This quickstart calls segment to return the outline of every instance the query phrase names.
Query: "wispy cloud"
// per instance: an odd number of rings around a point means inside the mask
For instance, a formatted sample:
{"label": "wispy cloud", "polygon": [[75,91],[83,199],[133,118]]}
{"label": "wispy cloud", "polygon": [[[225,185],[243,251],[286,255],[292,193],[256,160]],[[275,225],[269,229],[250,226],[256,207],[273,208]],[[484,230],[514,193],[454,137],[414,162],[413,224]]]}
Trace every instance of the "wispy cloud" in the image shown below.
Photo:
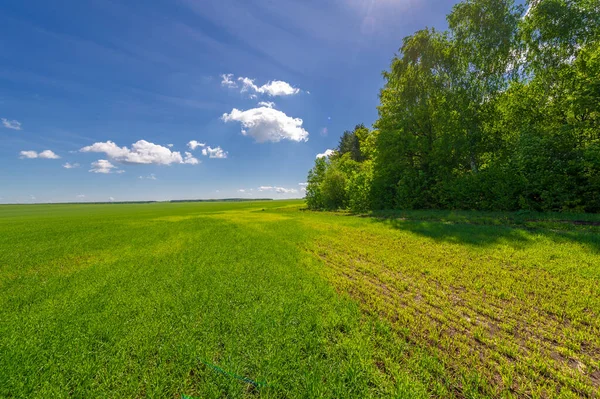
{"label": "wispy cloud", "polygon": [[78,168],[81,165],[78,163],[74,163],[72,164],[68,162],[67,161],[64,165],[63,163],[63,168],[68,169]]}
{"label": "wispy cloud", "polygon": [[60,159],[60,156],[59,156],[52,151],[50,150],[45,150],[39,153],[38,152],[29,150],[30,151],[21,151],[20,154],[20,158],[25,159],[34,159],[38,158],[45,159]]}
{"label": "wispy cloud", "polygon": [[258,106],[262,107],[273,108],[275,107],[275,103],[273,102],[269,102],[262,101],[258,103]]}
{"label": "wispy cloud", "polygon": [[146,176],[139,176],[139,179],[156,180],[158,179],[156,178],[155,174],[150,174]]}
{"label": "wispy cloud", "polygon": [[9,120],[5,118],[1,118],[2,125],[6,128],[16,130],[22,130],[21,124],[19,121],[15,120]]}
{"label": "wispy cloud", "polygon": [[220,146],[214,147],[209,146],[205,143],[198,142],[197,140],[190,140],[187,145],[192,151],[198,148],[202,148],[202,152],[201,152],[203,156],[207,156],[210,158],[217,158],[222,159],[227,158],[228,153],[221,148]]}
{"label": "wispy cloud", "polygon": [[293,118],[278,110],[266,107],[261,107],[242,111],[234,108],[229,114],[225,113],[221,119],[225,122],[237,121],[241,123],[242,127],[241,134],[250,136],[260,143],[269,141],[272,142],[278,142],[282,140],[289,140],[299,142],[308,140],[309,133],[302,128],[303,120],[299,118]]}
{"label": "wispy cloud", "polygon": [[291,194],[298,193],[298,189],[292,188],[288,188],[273,186],[260,186],[257,191],[263,192],[267,191],[274,192],[281,194]]}
{"label": "wispy cloud", "polygon": [[221,76],[222,79],[221,84],[222,86],[230,88],[236,88],[238,87],[236,82],[235,82],[233,74],[224,74],[222,75]]}
{"label": "wispy cloud", "polygon": [[189,149],[193,151],[194,150],[199,147],[205,147],[206,145],[205,143],[201,143],[195,140],[190,140],[187,145]]}
{"label": "wispy cloud", "polygon": [[228,152],[224,151],[220,146],[213,148],[209,146],[208,146],[202,149],[202,155],[205,156],[209,156],[209,158],[225,159],[228,155]]}
{"label": "wispy cloud", "polygon": [[94,173],[105,174],[116,173],[120,172],[117,170],[118,171],[113,170],[118,168],[117,167],[107,160],[100,159],[100,160],[91,163],[91,168],[89,172]]}

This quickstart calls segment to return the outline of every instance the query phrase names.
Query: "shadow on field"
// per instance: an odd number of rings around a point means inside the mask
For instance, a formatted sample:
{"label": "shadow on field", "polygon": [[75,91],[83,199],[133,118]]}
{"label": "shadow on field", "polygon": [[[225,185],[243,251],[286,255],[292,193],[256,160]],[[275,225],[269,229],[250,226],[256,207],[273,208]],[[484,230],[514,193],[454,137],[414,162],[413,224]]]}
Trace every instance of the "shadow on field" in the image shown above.
{"label": "shadow on field", "polygon": [[516,247],[525,247],[533,244],[536,237],[542,236],[557,243],[564,242],[575,242],[590,248],[596,252],[600,252],[600,234],[598,234],[597,229],[573,228],[566,230],[555,229],[553,225],[543,226],[522,226],[481,224],[465,222],[434,221],[430,220],[426,221],[405,219],[381,218],[374,218],[377,222],[385,224],[393,228],[411,232],[441,242],[447,242],[479,246],[488,246],[496,244],[506,244]]}

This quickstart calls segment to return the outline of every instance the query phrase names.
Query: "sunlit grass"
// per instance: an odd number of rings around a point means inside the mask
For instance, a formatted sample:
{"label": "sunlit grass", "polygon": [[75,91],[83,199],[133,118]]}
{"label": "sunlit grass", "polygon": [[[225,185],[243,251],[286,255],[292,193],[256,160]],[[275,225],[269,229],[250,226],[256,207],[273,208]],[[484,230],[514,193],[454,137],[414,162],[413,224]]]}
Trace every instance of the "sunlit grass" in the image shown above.
{"label": "sunlit grass", "polygon": [[[364,217],[302,211],[300,201],[251,203],[1,206],[0,211],[0,397],[33,398],[64,397],[269,397],[319,397],[354,398],[377,397],[594,397],[600,394],[600,242],[597,226],[579,226],[563,222],[579,218],[547,215],[411,212]],[[267,384],[253,384],[234,378],[232,374]],[[229,374],[220,373],[206,363],[217,366]]]}

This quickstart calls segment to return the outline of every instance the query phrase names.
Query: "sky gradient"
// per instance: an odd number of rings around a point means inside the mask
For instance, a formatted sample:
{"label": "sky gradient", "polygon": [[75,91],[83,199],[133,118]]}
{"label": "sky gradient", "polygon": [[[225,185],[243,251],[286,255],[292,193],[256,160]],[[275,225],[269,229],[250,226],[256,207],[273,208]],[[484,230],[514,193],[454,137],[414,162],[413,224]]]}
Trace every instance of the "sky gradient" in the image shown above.
{"label": "sky gradient", "polygon": [[316,156],[336,146],[341,133],[360,123],[370,126],[377,118],[378,93],[383,83],[381,72],[386,69],[405,36],[427,26],[446,29],[445,16],[455,2],[446,0],[131,0],[25,1],[3,1],[0,10],[0,203],[161,200],[224,198],[294,198],[303,196],[303,184]]}

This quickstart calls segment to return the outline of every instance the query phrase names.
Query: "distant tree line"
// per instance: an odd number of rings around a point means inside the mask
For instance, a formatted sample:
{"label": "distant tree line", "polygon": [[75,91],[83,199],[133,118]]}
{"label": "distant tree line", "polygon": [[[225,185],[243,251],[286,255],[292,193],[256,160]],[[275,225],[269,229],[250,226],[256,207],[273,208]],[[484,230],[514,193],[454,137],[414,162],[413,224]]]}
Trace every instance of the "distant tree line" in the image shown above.
{"label": "distant tree line", "polygon": [[361,124],[343,134],[336,152],[331,157],[318,159],[309,173],[306,200],[310,209],[332,209],[347,208],[359,212],[377,209],[416,209],[420,208],[600,212],[600,2],[596,0],[528,0],[525,5],[516,5],[513,0],[466,0],[454,6],[447,18],[449,29],[443,32],[427,28],[405,38],[388,71],[383,73],[385,84],[380,93],[379,117],[372,130]]}

